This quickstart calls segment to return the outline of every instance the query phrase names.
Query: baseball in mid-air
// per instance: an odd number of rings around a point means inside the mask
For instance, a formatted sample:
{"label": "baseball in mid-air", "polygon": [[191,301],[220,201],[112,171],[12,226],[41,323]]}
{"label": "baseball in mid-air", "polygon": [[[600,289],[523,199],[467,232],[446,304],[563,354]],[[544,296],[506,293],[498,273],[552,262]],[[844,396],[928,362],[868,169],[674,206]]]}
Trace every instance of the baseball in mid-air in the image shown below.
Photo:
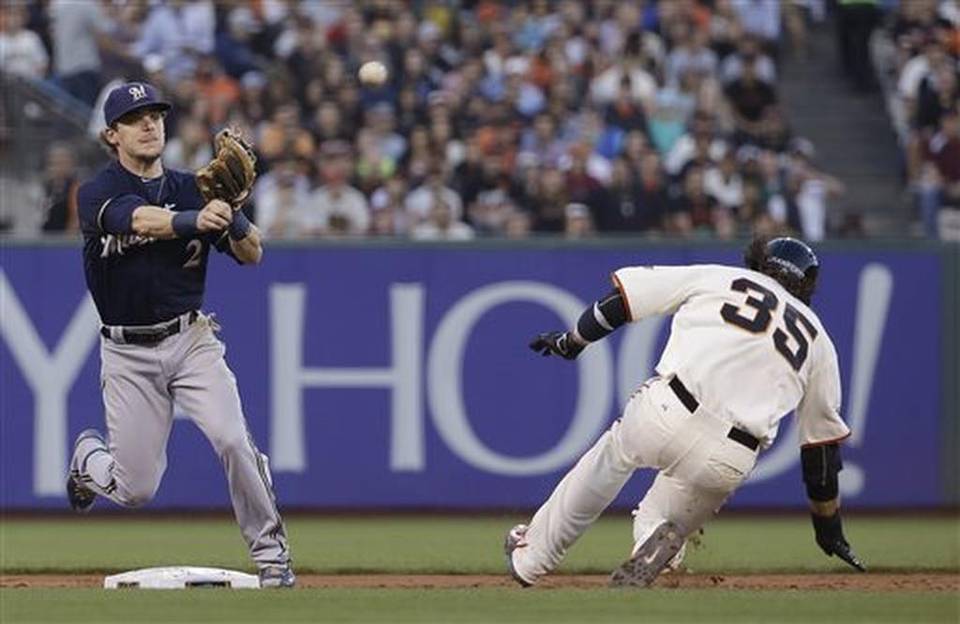
{"label": "baseball in mid-air", "polygon": [[363,64],[359,69],[358,76],[361,83],[365,85],[374,86],[379,86],[385,83],[388,77],[388,71],[385,65],[378,61],[370,61]]}

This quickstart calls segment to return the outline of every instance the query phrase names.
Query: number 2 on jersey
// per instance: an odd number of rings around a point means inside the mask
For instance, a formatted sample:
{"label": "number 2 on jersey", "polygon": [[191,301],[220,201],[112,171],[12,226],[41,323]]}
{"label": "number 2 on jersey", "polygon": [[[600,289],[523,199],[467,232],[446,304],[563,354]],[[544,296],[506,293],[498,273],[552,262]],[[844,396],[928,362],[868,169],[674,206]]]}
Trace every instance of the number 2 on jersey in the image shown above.
{"label": "number 2 on jersey", "polygon": [[[756,310],[752,317],[741,314],[742,308],[729,303],[723,305],[720,312],[725,322],[735,325],[752,333],[765,333],[780,302],[772,291],[746,278],[738,278],[731,283],[731,290],[749,294],[744,304]],[[809,343],[815,339],[818,332],[811,322],[798,310],[787,302],[783,315],[786,332],[778,327],[774,330],[773,339],[775,349],[784,357],[794,370],[799,371],[808,356]],[[796,341],[796,350],[790,350],[788,334]],[[760,298],[755,297],[752,293],[756,293]]]}
{"label": "number 2 on jersey", "polygon": [[199,239],[192,239],[187,244],[186,248],[190,255],[186,262],[181,267],[185,269],[191,269],[199,267],[201,262],[203,246]]}

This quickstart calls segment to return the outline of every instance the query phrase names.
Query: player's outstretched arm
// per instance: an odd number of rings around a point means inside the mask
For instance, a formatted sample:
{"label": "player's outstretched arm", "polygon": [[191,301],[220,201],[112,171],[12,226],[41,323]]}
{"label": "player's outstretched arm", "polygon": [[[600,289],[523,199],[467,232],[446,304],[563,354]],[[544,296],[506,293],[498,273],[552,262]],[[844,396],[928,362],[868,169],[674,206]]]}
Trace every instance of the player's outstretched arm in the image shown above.
{"label": "player's outstretched arm", "polygon": [[579,318],[576,327],[570,331],[541,333],[530,342],[529,347],[544,356],[557,355],[569,360],[574,360],[588,344],[605,337],[627,321],[626,306],[619,291],[615,290],[586,309]]}
{"label": "player's outstretched arm", "polygon": [[811,518],[814,529],[816,544],[829,556],[835,555],[859,571],[866,572],[865,566],[855,554],[844,536],[840,511],[838,485],[838,473],[843,468],[838,443],[832,443],[802,448],[801,455],[803,476],[810,502]]}

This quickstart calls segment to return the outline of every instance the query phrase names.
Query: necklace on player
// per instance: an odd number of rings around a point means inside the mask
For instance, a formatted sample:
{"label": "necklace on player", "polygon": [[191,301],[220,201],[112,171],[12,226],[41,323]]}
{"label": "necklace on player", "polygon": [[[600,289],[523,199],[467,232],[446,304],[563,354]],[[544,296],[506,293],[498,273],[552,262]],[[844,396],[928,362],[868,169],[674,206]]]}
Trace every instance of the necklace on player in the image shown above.
{"label": "necklace on player", "polygon": [[[160,206],[161,198],[163,193],[163,189],[165,182],[166,176],[164,171],[161,175],[157,188],[157,191],[155,199],[154,204]],[[143,183],[147,190],[149,190],[149,185],[157,178],[145,178],[141,177],[140,179],[142,183]]]}

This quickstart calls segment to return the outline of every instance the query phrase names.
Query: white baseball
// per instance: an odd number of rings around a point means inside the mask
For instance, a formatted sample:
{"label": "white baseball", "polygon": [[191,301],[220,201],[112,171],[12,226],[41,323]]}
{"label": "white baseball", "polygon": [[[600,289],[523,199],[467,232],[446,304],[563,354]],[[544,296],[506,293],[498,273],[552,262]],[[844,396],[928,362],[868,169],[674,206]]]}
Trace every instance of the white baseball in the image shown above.
{"label": "white baseball", "polygon": [[367,85],[380,85],[386,82],[388,75],[388,71],[385,65],[378,61],[370,61],[363,64],[360,68],[358,73],[360,82]]}

